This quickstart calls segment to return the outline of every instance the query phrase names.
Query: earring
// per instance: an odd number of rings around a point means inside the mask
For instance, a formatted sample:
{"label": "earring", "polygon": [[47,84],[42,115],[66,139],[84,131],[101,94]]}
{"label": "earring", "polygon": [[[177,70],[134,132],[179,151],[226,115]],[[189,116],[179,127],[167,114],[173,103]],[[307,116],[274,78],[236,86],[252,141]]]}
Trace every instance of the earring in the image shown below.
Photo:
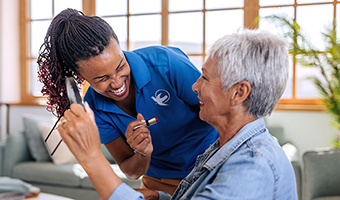
{"label": "earring", "polygon": [[235,106],[235,103],[233,101],[232,106]]}

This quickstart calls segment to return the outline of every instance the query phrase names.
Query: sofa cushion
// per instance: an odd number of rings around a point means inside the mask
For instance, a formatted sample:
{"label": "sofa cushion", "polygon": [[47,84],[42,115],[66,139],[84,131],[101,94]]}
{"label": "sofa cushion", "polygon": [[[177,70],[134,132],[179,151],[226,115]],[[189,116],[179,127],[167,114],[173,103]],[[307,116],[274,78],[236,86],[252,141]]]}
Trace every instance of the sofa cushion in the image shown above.
{"label": "sofa cushion", "polygon": [[326,196],[328,197],[322,197],[314,198],[311,200],[339,200],[340,198],[340,196]]}
{"label": "sofa cushion", "polygon": [[107,149],[104,144],[101,144],[101,149],[104,155],[111,164],[116,164],[114,160],[111,155]]}
{"label": "sofa cushion", "polygon": [[[114,171],[122,180],[124,182],[128,185],[133,188],[140,188],[141,186],[141,178],[140,178],[136,180],[132,180],[127,178],[123,172],[122,172],[117,164],[110,165]],[[88,176],[82,167],[79,164],[78,168],[81,178],[81,186],[84,188],[93,188],[94,190],[94,187],[90,180]]]}
{"label": "sofa cushion", "polygon": [[[58,165],[67,164],[74,164],[78,162],[67,146],[64,142],[61,142],[57,149],[58,144],[62,139],[57,129],[55,129],[51,134],[48,139],[46,143],[47,148],[50,148],[50,151],[52,151],[56,148],[57,148],[51,158],[54,164]],[[38,128],[41,134],[42,139],[45,140],[45,139],[49,133],[53,124],[51,124],[42,122],[38,124]]]}
{"label": "sofa cushion", "polygon": [[46,149],[39,130],[38,128],[38,124],[44,122],[44,123],[53,124],[53,118],[44,116],[34,115],[25,114],[23,117],[24,129],[24,133],[28,146],[29,151],[33,159],[37,161],[51,161],[51,159]]}
{"label": "sofa cushion", "polygon": [[23,162],[14,166],[12,177],[20,179],[24,181],[33,182],[41,184],[48,184],[66,186],[80,187],[80,178],[78,172],[72,169],[75,167],[71,164],[67,165],[56,165],[51,162]]}
{"label": "sofa cushion", "polygon": [[267,128],[268,130],[271,134],[272,135],[278,140],[278,142],[281,146],[286,143],[286,141],[284,133],[284,129],[282,127],[276,126],[268,126]]}

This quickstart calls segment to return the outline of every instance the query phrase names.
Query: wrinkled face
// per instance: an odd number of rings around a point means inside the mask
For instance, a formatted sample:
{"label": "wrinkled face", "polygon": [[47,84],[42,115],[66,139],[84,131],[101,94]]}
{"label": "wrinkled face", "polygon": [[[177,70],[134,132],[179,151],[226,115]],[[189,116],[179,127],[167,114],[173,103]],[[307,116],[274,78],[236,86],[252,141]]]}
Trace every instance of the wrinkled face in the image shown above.
{"label": "wrinkled face", "polygon": [[113,38],[109,44],[100,55],[92,57],[86,60],[82,60],[77,62],[79,69],[80,76],[86,80],[92,86],[95,91],[104,96],[112,99],[116,101],[121,101],[127,98],[129,91],[131,82],[130,67],[126,59],[117,42]]}
{"label": "wrinkled face", "polygon": [[224,92],[221,88],[221,79],[218,74],[217,67],[217,62],[209,57],[204,63],[202,67],[202,75],[192,87],[194,91],[198,93],[199,97],[200,105],[200,114],[199,112],[200,119],[205,121],[212,125],[217,123],[219,117],[228,114],[230,111],[229,105],[230,101],[230,91]]}

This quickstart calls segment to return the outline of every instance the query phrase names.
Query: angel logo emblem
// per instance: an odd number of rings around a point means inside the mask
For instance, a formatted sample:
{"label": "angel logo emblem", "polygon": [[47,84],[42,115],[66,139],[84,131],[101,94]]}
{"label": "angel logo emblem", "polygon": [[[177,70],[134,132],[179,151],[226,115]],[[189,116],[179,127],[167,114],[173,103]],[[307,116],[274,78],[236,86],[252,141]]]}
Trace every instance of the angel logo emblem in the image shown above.
{"label": "angel logo emblem", "polygon": [[169,92],[163,89],[160,89],[156,91],[154,96],[150,97],[159,105],[161,106],[165,106],[169,105],[166,103],[170,100],[170,96]]}

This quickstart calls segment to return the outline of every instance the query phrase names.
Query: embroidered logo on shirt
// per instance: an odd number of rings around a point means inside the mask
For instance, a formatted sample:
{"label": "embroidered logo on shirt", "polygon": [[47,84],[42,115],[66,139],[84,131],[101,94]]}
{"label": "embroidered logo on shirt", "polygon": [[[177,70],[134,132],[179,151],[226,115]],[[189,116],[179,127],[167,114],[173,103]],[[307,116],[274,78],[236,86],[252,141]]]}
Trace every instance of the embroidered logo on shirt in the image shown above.
{"label": "embroidered logo on shirt", "polygon": [[163,89],[160,89],[156,91],[154,96],[150,97],[159,105],[161,106],[165,106],[169,105],[166,103],[170,100],[170,96],[169,92]]}

